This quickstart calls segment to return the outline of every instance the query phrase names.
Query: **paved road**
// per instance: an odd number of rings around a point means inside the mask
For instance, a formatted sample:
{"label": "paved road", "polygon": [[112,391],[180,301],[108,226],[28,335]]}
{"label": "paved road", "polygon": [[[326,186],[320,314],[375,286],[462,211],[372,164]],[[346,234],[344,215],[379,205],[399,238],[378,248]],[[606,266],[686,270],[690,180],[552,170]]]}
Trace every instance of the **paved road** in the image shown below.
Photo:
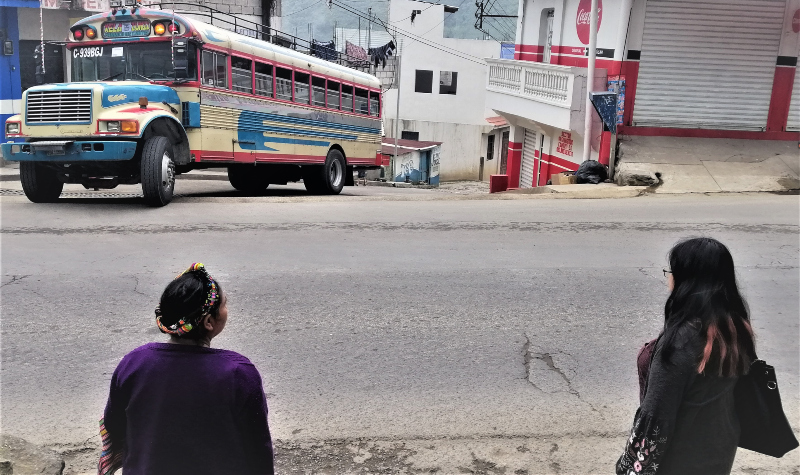
{"label": "paved road", "polygon": [[[21,197],[2,197],[2,431],[62,450],[70,457],[69,473],[90,472],[98,441],[95,432],[111,373],[122,355],[145,342],[163,340],[153,324],[152,310],[163,286],[193,260],[202,260],[230,294],[230,325],[214,344],[249,356],[264,375],[282,473],[400,472],[479,473],[608,473],[622,447],[637,403],[635,354],[639,346],[659,332],[666,290],[661,272],[669,247],[682,236],[709,235],[725,241],[734,252],[744,292],[750,303],[760,354],[777,367],[787,411],[795,425],[800,417],[798,226],[800,211],[797,196],[766,195],[656,196],[614,200],[418,200],[419,189],[385,199],[295,197],[238,198],[221,189],[155,209],[144,208],[135,200],[74,199],[53,205],[32,205]],[[736,473],[800,473],[800,459],[797,452],[778,461],[751,454],[739,454]]]}

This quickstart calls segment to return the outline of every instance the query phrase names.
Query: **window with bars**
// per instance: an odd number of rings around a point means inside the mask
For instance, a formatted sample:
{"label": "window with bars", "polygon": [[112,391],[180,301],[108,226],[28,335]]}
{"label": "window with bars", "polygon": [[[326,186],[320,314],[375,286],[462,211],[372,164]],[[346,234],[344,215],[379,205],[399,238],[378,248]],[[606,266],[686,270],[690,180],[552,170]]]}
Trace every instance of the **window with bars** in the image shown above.
{"label": "window with bars", "polygon": [[276,98],[291,101],[292,99],[292,70],[280,67],[276,67]]}
{"label": "window with bars", "polygon": [[341,87],[340,83],[329,80],[327,82],[327,107],[339,110],[341,105],[340,88]]}
{"label": "window with bars", "polygon": [[369,115],[369,108],[368,91],[360,88],[356,88],[355,97],[355,112],[360,114]]}
{"label": "window with bars", "polygon": [[342,85],[342,103],[341,110],[351,112],[353,111],[353,86],[347,85]]}
{"label": "window with bars", "polygon": [[235,91],[253,94],[252,60],[236,57],[231,57],[231,77],[232,89]]}
{"label": "window with bars", "polygon": [[381,94],[378,92],[370,91],[369,95],[370,103],[370,115],[376,117],[380,116],[381,106]]}
{"label": "window with bars", "polygon": [[313,105],[318,106],[325,107],[326,105],[325,94],[326,96],[326,81],[324,78],[316,77],[312,77],[312,97]]}
{"label": "window with bars", "polygon": [[255,67],[255,93],[260,96],[273,97],[273,69],[272,65],[256,62]]}
{"label": "window with bars", "polygon": [[308,74],[295,71],[294,76],[294,83],[295,87],[294,92],[294,101],[298,103],[309,104],[310,100],[310,75]]}

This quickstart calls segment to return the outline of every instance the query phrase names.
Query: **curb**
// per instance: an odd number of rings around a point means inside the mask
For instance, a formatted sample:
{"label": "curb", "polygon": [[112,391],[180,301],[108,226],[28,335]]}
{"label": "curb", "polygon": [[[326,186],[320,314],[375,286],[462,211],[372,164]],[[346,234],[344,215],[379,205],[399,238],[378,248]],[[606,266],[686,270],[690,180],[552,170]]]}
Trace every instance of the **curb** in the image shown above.
{"label": "curb", "polygon": [[20,438],[4,434],[0,436],[0,474],[9,474],[20,475],[31,474],[54,475],[62,475],[65,468],[65,460],[57,452],[35,445]]}
{"label": "curb", "polygon": [[398,182],[367,181],[365,185],[368,186],[389,187],[400,188],[407,188],[430,189],[437,189],[439,186],[431,185],[416,185],[412,183]]}

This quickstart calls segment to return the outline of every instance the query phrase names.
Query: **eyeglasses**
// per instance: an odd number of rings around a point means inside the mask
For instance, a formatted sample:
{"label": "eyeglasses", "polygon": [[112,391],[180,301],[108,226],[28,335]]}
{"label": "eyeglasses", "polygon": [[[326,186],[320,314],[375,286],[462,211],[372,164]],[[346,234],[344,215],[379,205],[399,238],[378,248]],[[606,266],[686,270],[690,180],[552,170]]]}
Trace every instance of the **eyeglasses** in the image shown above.
{"label": "eyeglasses", "polygon": [[672,274],[672,271],[666,268],[663,268],[662,270],[665,278],[668,274]]}

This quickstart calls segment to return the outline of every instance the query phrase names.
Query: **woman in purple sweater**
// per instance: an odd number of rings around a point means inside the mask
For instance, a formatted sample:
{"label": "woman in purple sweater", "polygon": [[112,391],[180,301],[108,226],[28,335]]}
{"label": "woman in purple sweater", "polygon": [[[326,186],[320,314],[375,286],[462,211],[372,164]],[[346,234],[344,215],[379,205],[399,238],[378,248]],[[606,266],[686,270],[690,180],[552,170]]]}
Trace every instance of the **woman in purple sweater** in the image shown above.
{"label": "woman in purple sweater", "polygon": [[210,343],[224,328],[227,321],[227,299],[220,286],[207,272],[202,264],[195,263],[166,287],[155,312],[157,328],[171,337],[168,343],[149,343],[134,350],[124,357],[113,373],[108,400],[101,425],[103,448],[98,468],[99,475],[112,474],[122,467],[124,475],[205,474],[270,475],[274,473],[273,451],[267,416],[267,405],[260,374],[247,358],[233,351],[211,348]]}

